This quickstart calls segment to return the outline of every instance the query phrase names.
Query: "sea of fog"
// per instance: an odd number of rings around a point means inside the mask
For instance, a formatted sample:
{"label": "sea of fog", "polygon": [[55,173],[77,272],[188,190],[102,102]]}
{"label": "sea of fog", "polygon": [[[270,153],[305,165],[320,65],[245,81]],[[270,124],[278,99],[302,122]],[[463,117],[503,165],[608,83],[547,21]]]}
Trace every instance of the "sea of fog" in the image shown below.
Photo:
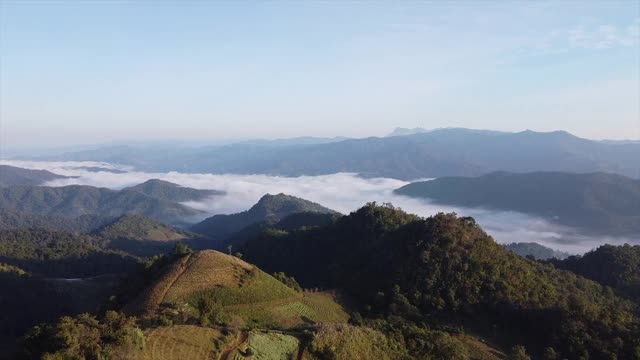
{"label": "sea of fog", "polygon": [[224,191],[225,195],[215,196],[199,202],[189,202],[184,204],[204,211],[209,215],[234,213],[248,209],[265,194],[283,193],[307,199],[346,214],[369,202],[390,203],[408,212],[423,216],[427,216],[442,212],[455,212],[460,215],[473,217],[499,243],[524,242],[535,242],[555,249],[573,253],[582,253],[605,243],[616,244],[639,242],[628,238],[600,237],[589,236],[573,229],[549,223],[543,219],[519,213],[476,208],[465,208],[443,205],[393,194],[393,190],[409,182],[386,178],[365,179],[350,173],[340,173],[318,176],[285,177],[261,175],[213,174],[196,174],[175,172],[161,173],[138,172],[129,167],[99,162],[62,162],[16,161],[4,160],[0,163],[30,169],[42,169],[74,178],[55,180],[45,184],[49,186],[62,186],[76,184],[119,189],[138,184],[150,179],[159,179],[198,189],[212,189]]}

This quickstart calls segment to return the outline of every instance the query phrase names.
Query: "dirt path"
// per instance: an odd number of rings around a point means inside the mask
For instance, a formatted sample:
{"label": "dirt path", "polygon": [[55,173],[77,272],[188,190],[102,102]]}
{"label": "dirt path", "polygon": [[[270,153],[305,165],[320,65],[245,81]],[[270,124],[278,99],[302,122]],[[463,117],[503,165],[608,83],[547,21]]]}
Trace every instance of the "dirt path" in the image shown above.
{"label": "dirt path", "polygon": [[232,354],[234,350],[235,350],[243,344],[248,341],[249,333],[246,331],[242,331],[239,338],[234,341],[222,354],[220,358],[220,360],[228,360],[230,355]]}

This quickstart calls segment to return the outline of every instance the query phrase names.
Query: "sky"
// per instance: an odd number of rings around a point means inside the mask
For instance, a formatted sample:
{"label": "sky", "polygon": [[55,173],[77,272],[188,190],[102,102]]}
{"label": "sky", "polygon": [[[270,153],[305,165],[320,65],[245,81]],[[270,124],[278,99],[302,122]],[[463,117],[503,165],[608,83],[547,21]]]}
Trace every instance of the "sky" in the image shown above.
{"label": "sky", "polygon": [[300,136],[382,136],[397,127],[462,127],[511,131],[534,130],[541,131],[564,130],[591,139],[640,139],[640,1],[569,1],[547,2],[519,1],[286,2],[158,1],[28,1],[1,0],[0,5],[0,142],[6,147],[46,146],[173,139],[204,142],[216,139],[277,138]]}

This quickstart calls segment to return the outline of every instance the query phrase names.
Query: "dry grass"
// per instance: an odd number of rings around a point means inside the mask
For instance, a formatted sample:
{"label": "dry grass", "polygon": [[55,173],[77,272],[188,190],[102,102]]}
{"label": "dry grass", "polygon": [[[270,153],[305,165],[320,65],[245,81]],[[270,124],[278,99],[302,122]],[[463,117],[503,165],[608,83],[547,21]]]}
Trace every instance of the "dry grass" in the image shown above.
{"label": "dry grass", "polygon": [[192,254],[183,273],[173,284],[166,294],[164,302],[171,302],[185,299],[195,292],[220,287],[238,288],[240,285],[240,280],[243,273],[253,268],[253,266],[235,257],[215,251],[200,251]]}
{"label": "dry grass", "polygon": [[144,290],[142,294],[132,302],[125,306],[124,311],[131,314],[151,314],[155,312],[163,301],[166,294],[172,286],[184,271],[191,256],[186,256],[171,264],[170,266],[161,278],[152,286]]}
{"label": "dry grass", "polygon": [[248,306],[237,306],[225,308],[229,313],[239,316],[248,323],[257,326],[285,328],[290,328],[310,323],[343,323],[348,321],[349,316],[341,306],[335,302],[332,296],[326,293],[305,293],[304,297],[298,296],[265,303],[259,303]]}
{"label": "dry grass", "polygon": [[191,359],[196,360],[200,359],[204,360],[217,359],[225,348],[227,342],[233,339],[233,336],[224,336],[217,330],[210,328],[199,327],[190,325],[177,325],[169,327],[162,327],[151,329],[146,332],[146,345],[144,350],[139,352],[130,353],[124,356],[127,360],[176,360]]}
{"label": "dry grass", "polygon": [[153,314],[162,303],[184,301],[193,293],[218,287],[238,288],[242,274],[253,268],[253,266],[235,257],[215,251],[200,251],[184,257],[171,264],[162,277],[153,285],[147,289],[134,301],[125,308],[125,312],[136,314]]}
{"label": "dry grass", "polygon": [[364,327],[357,327],[345,324],[323,324],[319,328],[315,337],[311,345],[305,353],[307,359],[312,360],[324,358],[315,355],[324,350],[330,349],[337,360],[364,360],[368,359],[389,360],[396,359],[398,354],[395,350],[393,345],[389,342],[385,335],[375,330]]}

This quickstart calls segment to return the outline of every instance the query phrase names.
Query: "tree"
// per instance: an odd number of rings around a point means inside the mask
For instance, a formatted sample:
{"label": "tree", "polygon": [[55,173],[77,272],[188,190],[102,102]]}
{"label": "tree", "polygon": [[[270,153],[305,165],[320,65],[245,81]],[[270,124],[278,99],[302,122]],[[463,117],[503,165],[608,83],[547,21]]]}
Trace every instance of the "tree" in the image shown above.
{"label": "tree", "polygon": [[512,348],[508,358],[508,360],[531,360],[530,356],[526,353],[526,350],[524,346],[520,345],[517,345]]}
{"label": "tree", "polygon": [[221,321],[222,316],[223,312],[223,307],[216,301],[212,297],[204,296],[197,301],[196,306],[199,312],[199,320],[201,325],[205,326],[209,325],[214,324]]}
{"label": "tree", "polygon": [[174,247],[173,252],[175,256],[180,257],[190,254],[194,251],[186,245],[181,242],[177,242]]}

